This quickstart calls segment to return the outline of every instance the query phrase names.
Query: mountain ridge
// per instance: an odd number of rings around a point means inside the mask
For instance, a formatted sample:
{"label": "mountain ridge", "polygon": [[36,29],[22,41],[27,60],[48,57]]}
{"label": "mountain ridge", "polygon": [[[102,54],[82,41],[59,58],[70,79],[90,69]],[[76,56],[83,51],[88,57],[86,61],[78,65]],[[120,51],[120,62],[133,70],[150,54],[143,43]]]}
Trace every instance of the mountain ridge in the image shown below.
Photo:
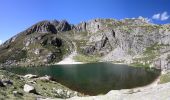
{"label": "mountain ridge", "polygon": [[[170,45],[169,47],[170,41],[170,24],[162,25],[158,25],[150,23],[144,18],[137,18],[135,19],[125,19],[121,20],[109,19],[95,19],[85,22],[80,23],[76,25],[71,24],[64,20],[60,21],[55,20],[51,21],[44,20],[35,24],[29,28],[8,40],[0,46],[0,54],[1,58],[0,60],[1,66],[11,65],[32,66],[36,65],[53,64],[59,62],[74,51],[76,45],[76,50],[79,54],[74,58],[80,61],[83,61],[83,57],[85,58],[89,57],[94,58],[99,58],[91,61],[110,61],[115,63],[119,62],[136,66],[144,66],[161,68],[166,70],[170,68],[169,63],[169,55]],[[92,62],[90,61],[84,61],[87,62]]]}

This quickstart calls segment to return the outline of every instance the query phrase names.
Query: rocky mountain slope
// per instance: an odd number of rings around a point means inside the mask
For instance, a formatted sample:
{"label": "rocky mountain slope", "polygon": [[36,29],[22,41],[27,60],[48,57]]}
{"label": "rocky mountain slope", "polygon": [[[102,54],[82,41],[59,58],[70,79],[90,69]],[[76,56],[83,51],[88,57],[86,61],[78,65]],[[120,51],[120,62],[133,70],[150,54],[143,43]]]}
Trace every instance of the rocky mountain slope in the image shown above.
{"label": "rocky mountain slope", "polygon": [[[18,34],[10,39],[0,46],[0,62],[2,66],[9,65],[20,65],[22,66],[35,65],[54,64],[60,61],[66,57],[70,54],[75,51],[77,52],[76,60],[88,62],[93,61],[111,61],[115,63],[123,63],[130,64],[136,66],[140,66],[153,67],[161,68],[166,70],[170,68],[170,51],[170,25],[158,25],[150,23],[143,18],[137,18],[133,19],[125,19],[121,20],[107,19],[97,19],[91,20],[87,22],[83,22],[77,25],[70,24],[66,21],[43,21],[36,24],[32,26],[26,30]],[[90,60],[87,58],[91,58]]]}

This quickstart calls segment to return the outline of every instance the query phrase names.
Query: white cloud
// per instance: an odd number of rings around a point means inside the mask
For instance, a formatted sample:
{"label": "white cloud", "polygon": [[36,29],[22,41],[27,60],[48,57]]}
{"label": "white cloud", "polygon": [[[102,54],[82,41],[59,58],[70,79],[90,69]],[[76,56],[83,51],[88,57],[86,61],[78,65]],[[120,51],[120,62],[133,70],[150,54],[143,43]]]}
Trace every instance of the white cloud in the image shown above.
{"label": "white cloud", "polygon": [[163,21],[169,19],[170,15],[167,15],[169,14],[165,11],[162,13],[154,14],[152,17],[152,19],[159,20]]}
{"label": "white cloud", "polygon": [[0,40],[0,46],[2,44],[2,40]]}
{"label": "white cloud", "polygon": [[166,20],[170,17],[167,12],[163,12],[161,16],[161,20],[164,21],[162,20]]}
{"label": "white cloud", "polygon": [[156,20],[160,19],[160,15],[162,14],[154,14],[152,17],[152,19],[158,19]]}

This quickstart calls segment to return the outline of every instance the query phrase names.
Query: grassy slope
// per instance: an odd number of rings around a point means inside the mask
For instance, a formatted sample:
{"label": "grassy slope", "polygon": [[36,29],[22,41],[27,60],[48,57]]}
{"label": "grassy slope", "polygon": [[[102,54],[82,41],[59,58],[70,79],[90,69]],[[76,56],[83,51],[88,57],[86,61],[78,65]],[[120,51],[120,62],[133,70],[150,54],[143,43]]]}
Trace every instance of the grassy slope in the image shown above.
{"label": "grassy slope", "polygon": [[161,74],[160,80],[161,85],[162,84],[165,83],[170,82],[170,72],[162,75]]}
{"label": "grassy slope", "polygon": [[[10,100],[34,100],[38,97],[44,97],[48,98],[47,97],[55,98],[59,98],[61,97],[57,96],[55,90],[54,92],[54,87],[56,90],[59,89],[71,91],[70,89],[56,82],[52,81],[45,81],[38,79],[34,80],[36,79],[27,79],[12,73],[0,69],[0,80],[3,79],[11,80],[13,83],[13,85],[8,85],[5,87],[0,87],[0,100],[2,99],[3,100],[5,99]],[[34,94],[30,93],[26,93],[23,91],[23,87],[26,83],[31,85],[34,86],[36,90],[39,95]],[[21,95],[14,96],[13,93],[13,91],[18,91]],[[35,81],[36,82],[35,84],[31,83],[31,81]],[[79,95],[81,95],[80,93]]]}
{"label": "grassy slope", "polygon": [[[10,43],[4,47],[0,49],[0,63],[3,63],[7,61],[15,61],[20,62],[24,65],[28,65],[32,63],[36,65],[41,64],[43,64],[43,59],[49,54],[47,53],[53,52],[54,55],[55,53],[56,58],[52,61],[47,63],[59,62],[58,61],[62,60],[63,56],[70,52],[70,48],[69,47],[68,42],[61,38],[63,37],[59,36],[55,35],[57,34],[49,34],[44,36],[43,39],[39,40],[37,40],[35,38],[45,34],[35,33],[34,33],[27,36],[27,35],[22,34],[18,37],[17,37],[15,41]],[[57,47],[50,44],[44,45],[41,44],[41,41],[48,39],[49,40],[55,37],[62,39],[62,45],[61,47]],[[35,39],[35,40],[31,40],[34,42],[30,44],[30,45],[26,47],[25,44],[26,44],[25,41],[26,39],[30,39],[28,38]],[[38,55],[37,55],[34,53],[36,49],[42,50],[40,51],[42,52]],[[30,59],[31,61],[32,62],[25,61],[26,59]]]}

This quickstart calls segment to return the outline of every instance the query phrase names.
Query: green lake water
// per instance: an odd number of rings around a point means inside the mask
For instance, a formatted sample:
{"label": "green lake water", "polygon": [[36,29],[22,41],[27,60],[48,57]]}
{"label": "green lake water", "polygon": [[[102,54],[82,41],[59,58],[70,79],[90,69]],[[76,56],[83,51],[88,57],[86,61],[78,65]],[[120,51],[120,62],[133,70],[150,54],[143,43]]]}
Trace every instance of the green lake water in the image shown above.
{"label": "green lake water", "polygon": [[86,94],[91,95],[104,94],[112,90],[127,89],[142,86],[144,86],[151,83],[152,82],[160,75],[160,71],[155,69],[131,67],[126,65],[115,64],[107,63],[90,63],[88,64],[66,65],[55,65],[43,67],[12,67],[7,69],[7,70],[21,75],[30,74],[35,74],[41,76],[48,75],[52,76],[55,80],[56,81],[68,87],[73,90]]}

